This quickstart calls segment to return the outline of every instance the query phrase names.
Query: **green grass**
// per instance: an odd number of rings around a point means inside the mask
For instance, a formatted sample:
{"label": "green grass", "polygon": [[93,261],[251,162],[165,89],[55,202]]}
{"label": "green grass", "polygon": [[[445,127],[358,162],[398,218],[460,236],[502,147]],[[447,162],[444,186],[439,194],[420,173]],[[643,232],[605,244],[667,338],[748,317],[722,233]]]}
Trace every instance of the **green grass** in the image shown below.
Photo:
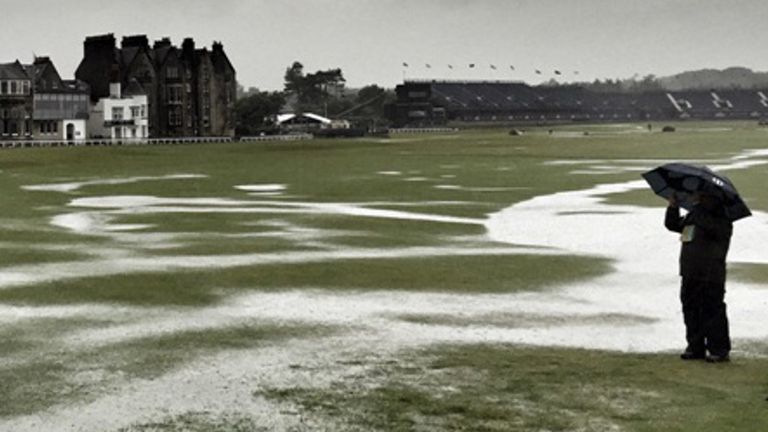
{"label": "green grass", "polygon": [[752,264],[736,263],[729,265],[728,270],[729,278],[765,286],[768,284],[768,264]]}
{"label": "green grass", "polygon": [[608,314],[576,315],[546,316],[528,313],[494,313],[476,316],[466,316],[451,314],[405,314],[397,317],[403,321],[420,324],[454,326],[491,326],[503,328],[518,328],[567,326],[590,325],[612,323],[618,325],[649,324],[654,323],[653,319],[637,315],[612,313]]}
{"label": "green grass", "polygon": [[12,262],[16,264],[34,264],[64,262],[80,259],[87,259],[88,255],[81,252],[69,250],[57,250],[35,249],[28,246],[15,245],[12,247],[4,248],[0,246],[0,254],[5,262]]}
{"label": "green grass", "polygon": [[319,418],[346,426],[337,430],[412,431],[420,430],[529,431],[617,430],[645,432],[658,431],[721,430],[730,431],[755,430],[756,426],[768,423],[766,360],[740,359],[730,364],[712,365],[701,362],[683,362],[674,355],[635,355],[583,350],[476,345],[460,347],[447,346],[406,353],[398,361],[373,364],[366,379],[356,378],[333,383],[328,389],[276,388],[257,391],[256,395],[299,404],[309,418]]}
{"label": "green grass", "polygon": [[[248,292],[304,288],[339,291],[387,290],[416,292],[493,293],[544,291],[575,280],[587,281],[612,271],[611,261],[598,257],[496,254],[480,256],[461,256],[462,247],[497,249],[502,246],[487,239],[483,225],[300,213],[123,213],[114,222],[152,225],[142,231],[99,236],[73,233],[50,225],[52,216],[91,209],[69,207],[71,199],[116,195],[263,200],[233,187],[246,184],[286,184],[286,197],[274,201],[328,203],[376,203],[375,208],[482,220],[507,206],[544,194],[589,188],[600,183],[639,180],[637,170],[601,175],[570,174],[572,170],[590,165],[557,165],[550,161],[586,162],[624,167],[651,166],[646,160],[722,160],[749,149],[766,147],[768,131],[749,122],[710,123],[682,122],[675,133],[626,133],[636,126],[574,125],[556,126],[551,137],[545,128],[528,128],[528,134],[512,138],[506,129],[465,130],[455,134],[397,135],[390,140],[324,140],[277,143],[229,143],[181,146],[0,150],[0,273],[38,265],[106,258],[105,250],[120,256],[154,259],[183,256],[312,252],[350,248],[380,251],[414,247],[432,247],[455,251],[454,256],[325,261],[155,272],[128,272],[99,277],[89,276],[0,288],[0,304],[31,306],[129,305],[151,314],[159,307],[192,312]],[[372,373],[389,378],[373,387],[356,388],[354,378],[336,384],[330,390],[274,389],[266,394],[279,400],[297,401],[316,415],[345,419],[352,430],[601,430],[617,425],[625,430],[698,430],[746,430],[765,421],[765,361],[740,359],[722,367],[677,362],[672,356],[643,356],[570,350],[475,346],[447,347],[404,355],[401,364],[377,364]],[[296,336],[317,337],[317,333],[303,328],[272,326],[175,333],[164,336],[119,342],[100,349],[66,347],[56,341],[72,331],[116,324],[94,320],[27,320],[0,329],[0,417],[36,413],[56,405],[93,398],[132,379],[159,377],[203,356],[231,349],[255,349],[261,343]],[[201,412],[135,425],[132,430],[259,430],[244,414],[222,419]],[[519,327],[529,325],[562,325],[534,316],[482,316],[466,320],[442,315],[414,314],[399,318],[430,325]],[[205,175],[201,178],[87,186],[70,193],[28,191],[23,185],[185,173]],[[727,173],[754,210],[768,210],[768,175],[762,166]],[[607,197],[608,203],[660,207],[665,203],[645,189]],[[731,278],[762,284],[768,275],[765,265],[731,265]],[[644,323],[634,316],[593,316],[585,320]],[[171,247],[161,248],[141,235],[166,233]],[[766,355],[763,341],[744,341],[753,355]],[[437,189],[437,184],[473,188],[510,188],[505,190]],[[426,201],[458,201],[462,204],[431,204]],[[426,177],[426,181],[406,182],[407,177]],[[381,171],[399,171],[402,175],[381,175]]]}
{"label": "green grass", "polygon": [[[6,354],[15,354],[16,361],[9,364],[0,364],[0,418],[34,413],[56,405],[90,400],[114,389],[133,379],[153,379],[175,370],[196,359],[225,350],[252,349],[267,342],[299,337],[317,337],[330,333],[332,329],[325,327],[251,325],[205,330],[189,330],[123,341],[97,348],[73,349],[56,342],[55,338],[83,329],[105,327],[110,323],[64,320],[45,320],[30,328],[4,330],[0,335],[12,336],[12,345],[5,338],[0,344],[0,350]],[[42,337],[54,338],[46,341]]]}
{"label": "green grass", "polygon": [[149,422],[130,426],[125,428],[121,428],[118,432],[267,432],[272,429],[264,426],[260,426],[253,420],[245,416],[239,415],[229,415],[223,416],[205,412],[191,412],[181,415],[172,417],[158,421]]}
{"label": "green grass", "polygon": [[110,303],[146,306],[203,306],[213,304],[230,295],[251,290],[271,290],[306,288],[323,288],[333,290],[391,290],[472,293],[503,293],[540,290],[555,287],[559,284],[596,277],[610,272],[611,261],[599,258],[567,256],[507,255],[486,256],[457,256],[403,259],[365,259],[310,263],[262,265],[205,271],[188,271],[168,273],[139,273],[78,279],[0,290],[0,302],[12,304],[43,305],[92,303]]}

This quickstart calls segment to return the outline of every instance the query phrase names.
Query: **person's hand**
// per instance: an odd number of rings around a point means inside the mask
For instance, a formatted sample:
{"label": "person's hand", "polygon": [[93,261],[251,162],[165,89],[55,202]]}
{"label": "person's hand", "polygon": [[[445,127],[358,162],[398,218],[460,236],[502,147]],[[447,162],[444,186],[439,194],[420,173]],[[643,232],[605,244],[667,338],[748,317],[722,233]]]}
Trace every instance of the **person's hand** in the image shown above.
{"label": "person's hand", "polygon": [[677,207],[679,206],[679,202],[675,194],[672,194],[668,199],[668,206],[671,207]]}

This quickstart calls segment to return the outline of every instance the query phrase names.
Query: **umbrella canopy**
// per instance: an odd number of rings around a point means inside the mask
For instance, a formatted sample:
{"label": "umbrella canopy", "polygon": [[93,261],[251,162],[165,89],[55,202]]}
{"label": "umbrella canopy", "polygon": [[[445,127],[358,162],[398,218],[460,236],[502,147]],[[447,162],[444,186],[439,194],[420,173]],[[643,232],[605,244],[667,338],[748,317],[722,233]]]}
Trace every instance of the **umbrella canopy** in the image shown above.
{"label": "umbrella canopy", "polygon": [[642,174],[642,177],[646,180],[657,195],[668,199],[674,195],[682,207],[689,211],[694,206],[693,193],[700,192],[715,195],[723,202],[726,217],[732,221],[750,216],[751,212],[742,199],[732,182],[726,177],[713,171],[707,167],[680,163],[669,163]]}

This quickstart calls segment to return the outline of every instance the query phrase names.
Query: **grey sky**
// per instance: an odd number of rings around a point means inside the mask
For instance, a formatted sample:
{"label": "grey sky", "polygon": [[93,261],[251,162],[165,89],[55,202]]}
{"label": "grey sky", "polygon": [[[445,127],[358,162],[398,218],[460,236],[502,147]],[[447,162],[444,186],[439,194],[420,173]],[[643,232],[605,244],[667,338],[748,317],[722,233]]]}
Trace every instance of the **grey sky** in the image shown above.
{"label": "grey sky", "polygon": [[[210,47],[212,40],[221,40],[242,84],[267,89],[281,89],[284,69],[297,59],[310,71],[341,66],[350,87],[375,83],[390,87],[407,78],[512,79],[536,83],[552,77],[555,69],[561,70],[565,80],[631,76],[636,73],[664,75],[707,67],[721,68],[739,65],[763,71],[768,69],[768,3],[764,0],[321,0],[141,0],[119,1],[93,0],[0,0],[0,62],[31,61],[32,53],[51,56],[64,78],[71,78],[82,56],[82,44],[84,36],[112,32],[118,37],[134,34],[147,34],[151,41],[168,35],[178,45],[185,36],[193,36],[198,44]],[[534,69],[539,69],[545,74],[536,76]]]}

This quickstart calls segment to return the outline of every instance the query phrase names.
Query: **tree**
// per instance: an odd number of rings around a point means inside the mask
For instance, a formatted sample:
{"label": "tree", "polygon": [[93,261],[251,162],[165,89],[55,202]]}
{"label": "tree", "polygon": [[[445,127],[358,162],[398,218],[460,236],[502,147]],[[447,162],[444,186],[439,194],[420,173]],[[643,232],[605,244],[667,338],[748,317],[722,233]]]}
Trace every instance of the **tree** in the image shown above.
{"label": "tree", "polygon": [[236,99],[240,99],[251,95],[252,94],[257,93],[259,92],[258,88],[254,87],[249,87],[246,89],[241,83],[237,82],[236,93]]}
{"label": "tree", "polygon": [[361,88],[358,92],[356,99],[356,103],[361,104],[367,104],[370,106],[382,106],[384,101],[386,90],[374,84],[372,84]]}
{"label": "tree", "polygon": [[284,88],[287,93],[296,97],[298,103],[297,111],[319,111],[327,114],[328,106],[343,106],[349,103],[342,101],[345,80],[341,68],[320,70],[313,73],[305,74],[303,65],[296,60],[286,71],[284,78],[285,83]]}
{"label": "tree", "polygon": [[384,106],[393,99],[392,92],[373,84],[364,87],[359,90],[356,99],[356,107],[361,107],[355,111],[357,116],[380,121],[384,118]]}
{"label": "tree", "polygon": [[257,135],[270,129],[273,125],[270,119],[277,115],[285,103],[285,95],[281,92],[264,92],[253,89],[249,89],[247,95],[237,101],[235,106],[237,123],[236,132],[239,135]]}
{"label": "tree", "polygon": [[303,65],[296,60],[291,67],[287,68],[284,77],[285,83],[284,87],[286,92],[296,94],[300,94],[304,91],[305,79],[303,71]]}

